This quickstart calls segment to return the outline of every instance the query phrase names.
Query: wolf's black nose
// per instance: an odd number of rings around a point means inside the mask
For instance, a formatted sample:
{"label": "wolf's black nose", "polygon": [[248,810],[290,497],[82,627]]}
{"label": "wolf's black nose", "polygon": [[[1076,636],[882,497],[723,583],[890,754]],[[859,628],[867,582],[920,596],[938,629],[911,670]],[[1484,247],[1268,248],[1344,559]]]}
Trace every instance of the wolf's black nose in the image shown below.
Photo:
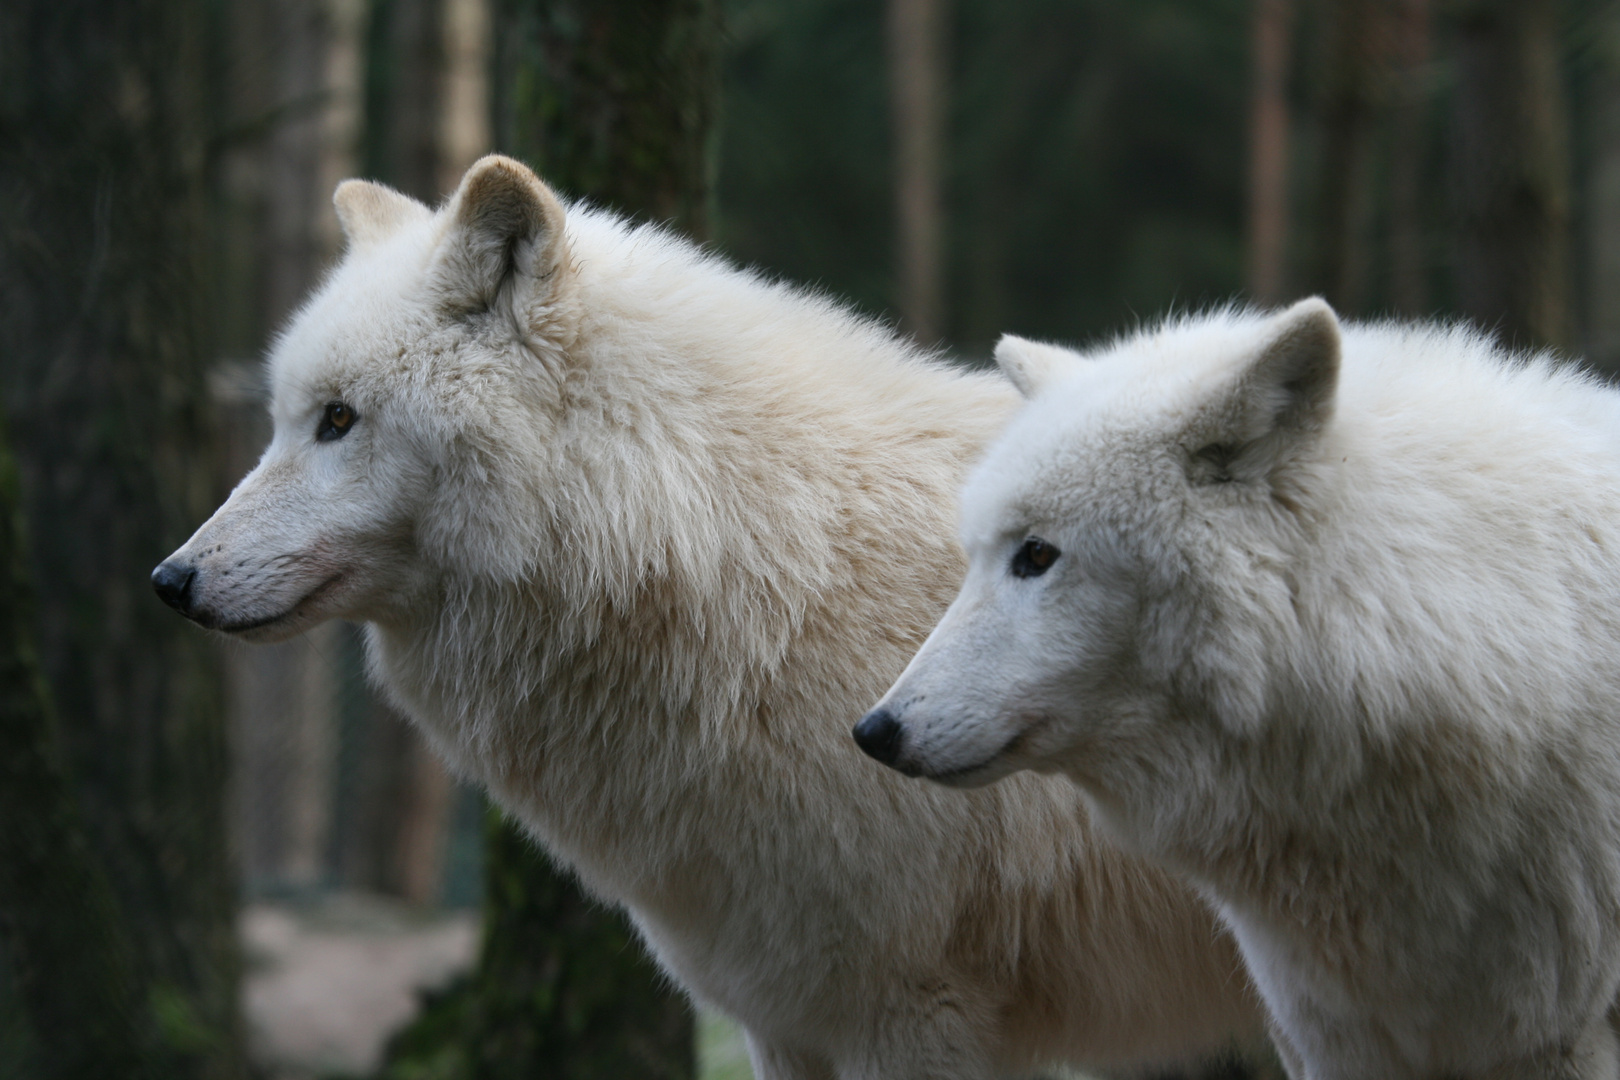
{"label": "wolf's black nose", "polygon": [[888,709],[879,707],[867,714],[854,728],[853,737],[862,750],[870,756],[883,764],[892,765],[898,756],[903,734],[903,727]]}
{"label": "wolf's black nose", "polygon": [[192,585],[197,572],[192,568],[165,561],[156,568],[151,577],[153,586],[160,599],[169,606],[185,615],[190,615],[192,607]]}

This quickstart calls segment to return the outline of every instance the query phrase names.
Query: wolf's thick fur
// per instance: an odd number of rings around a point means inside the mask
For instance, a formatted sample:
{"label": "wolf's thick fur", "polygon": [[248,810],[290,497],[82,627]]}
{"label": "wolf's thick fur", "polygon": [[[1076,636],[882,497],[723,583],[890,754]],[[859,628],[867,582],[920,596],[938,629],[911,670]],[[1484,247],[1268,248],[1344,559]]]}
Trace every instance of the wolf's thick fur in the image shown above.
{"label": "wolf's thick fur", "polygon": [[1620,393],[1543,359],[1513,359],[1465,328],[1339,325],[1325,303],[1309,300],[1276,317],[1236,312],[1176,320],[1086,357],[1010,338],[997,351],[1005,369],[1034,399],[977,469],[963,496],[963,531],[971,565],[959,599],[867,723],[889,724],[895,766],[971,784],[1024,767],[1061,768],[1089,793],[1104,822],[1129,845],[1189,875],[1220,902],[1302,1078],[1615,1077],[1616,1041],[1606,1021],[1620,973]]}
{"label": "wolf's thick fur", "polygon": [[1184,1058],[1262,1027],[1232,942],[1186,887],[1092,839],[1083,804],[1068,783],[1031,778],[970,796],[904,780],[862,757],[847,736],[853,717],[891,680],[946,605],[963,567],[949,528],[956,484],[1017,399],[999,377],[951,372],[833,304],[735,270],[668,234],[560,203],[523,165],[495,157],[477,164],[437,214],[379,186],[349,182],[336,195],[351,250],[273,349],[274,440],[260,465],[166,566],[171,600],[200,622],[250,638],[283,637],[332,616],[366,621],[373,674],[461,772],[480,780],[599,895],[626,906],[665,967],[693,993],[741,1020],[760,1078],[986,1078],[1057,1059],[1114,1064]]}

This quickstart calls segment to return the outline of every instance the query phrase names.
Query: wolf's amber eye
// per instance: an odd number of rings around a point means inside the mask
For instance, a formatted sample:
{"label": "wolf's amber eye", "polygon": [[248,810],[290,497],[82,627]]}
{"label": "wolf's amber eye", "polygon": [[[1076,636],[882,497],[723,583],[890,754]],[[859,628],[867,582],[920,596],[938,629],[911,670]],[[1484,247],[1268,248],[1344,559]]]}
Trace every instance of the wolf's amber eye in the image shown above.
{"label": "wolf's amber eye", "polygon": [[1009,570],[1015,577],[1024,578],[1036,577],[1045,573],[1054,563],[1061,553],[1057,547],[1038,537],[1031,536],[1025,540],[1013,557]]}
{"label": "wolf's amber eye", "polygon": [[344,436],[352,426],[357,418],[355,411],[345,403],[337,400],[328,404],[316,433],[317,441],[334,441]]}

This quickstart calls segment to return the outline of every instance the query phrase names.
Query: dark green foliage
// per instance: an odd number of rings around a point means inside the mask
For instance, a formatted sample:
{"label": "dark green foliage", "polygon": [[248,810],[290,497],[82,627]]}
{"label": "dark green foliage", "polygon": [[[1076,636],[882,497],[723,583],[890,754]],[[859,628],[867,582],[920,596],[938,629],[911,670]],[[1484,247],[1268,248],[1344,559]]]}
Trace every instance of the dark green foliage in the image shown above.
{"label": "dark green foliage", "polygon": [[[0,8],[0,311],[0,374],[33,544],[29,575],[40,600],[33,630],[57,712],[64,770],[74,783],[90,848],[110,879],[167,1078],[236,1078],[243,1069],[236,1005],[235,895],[225,838],[226,755],[216,648],[153,599],[147,575],[205,514],[215,499],[203,378],[208,352],[208,154],[215,129],[207,0],[11,0]],[[67,925],[54,941],[70,951],[92,946],[71,940]]]}
{"label": "dark green foliage", "polygon": [[726,0],[728,36],[715,239],[728,253],[796,282],[820,285],[875,312],[889,309],[894,294],[894,216],[883,5],[865,0]]}
{"label": "dark green foliage", "polygon": [[[957,0],[949,42],[947,161],[947,337],[968,351],[981,352],[1003,331],[1066,339],[1089,338],[1169,307],[1202,305],[1237,293],[1242,285],[1248,5],[1244,0],[1033,0],[1019,4]],[[737,257],[851,297],[868,310],[888,311],[893,301],[893,222],[881,5],[839,0],[728,0],[733,46],[728,56],[717,240]]]}

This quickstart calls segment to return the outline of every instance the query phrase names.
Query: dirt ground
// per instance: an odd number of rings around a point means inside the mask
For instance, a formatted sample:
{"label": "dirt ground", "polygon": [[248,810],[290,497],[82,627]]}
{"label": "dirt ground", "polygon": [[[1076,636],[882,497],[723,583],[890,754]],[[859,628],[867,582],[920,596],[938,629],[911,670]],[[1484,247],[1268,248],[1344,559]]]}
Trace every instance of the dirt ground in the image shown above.
{"label": "dirt ground", "polygon": [[478,922],[474,911],[418,913],[385,898],[340,893],[308,904],[258,902],[246,906],[241,917],[241,931],[248,962],[244,991],[251,1055],[273,1080],[307,1080],[330,1075],[363,1075],[376,1067],[386,1038],[415,1014],[419,990],[441,986],[472,963],[478,943]]}
{"label": "dirt ground", "polygon": [[[243,910],[240,927],[248,964],[244,995],[252,1058],[269,1080],[315,1080],[336,1075],[364,1076],[377,1066],[386,1039],[415,1013],[420,990],[442,986],[473,963],[478,944],[478,917],[473,911],[421,912],[384,897],[347,893],[305,902],[254,902]],[[699,1018],[698,1036],[701,1080],[750,1080],[751,1074],[739,1029],[723,1017],[706,1013]]]}

